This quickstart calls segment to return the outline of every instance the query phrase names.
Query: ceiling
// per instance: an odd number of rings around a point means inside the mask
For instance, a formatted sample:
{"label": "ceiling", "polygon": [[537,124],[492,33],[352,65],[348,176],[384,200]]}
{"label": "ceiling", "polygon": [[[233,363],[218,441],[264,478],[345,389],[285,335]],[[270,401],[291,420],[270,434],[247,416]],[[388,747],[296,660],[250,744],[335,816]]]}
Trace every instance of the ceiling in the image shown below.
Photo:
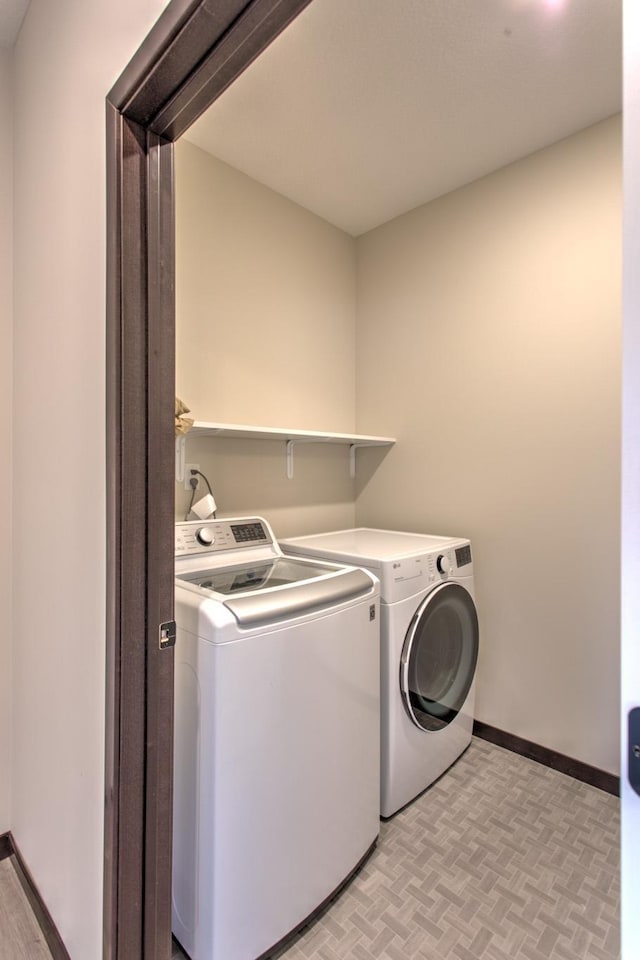
{"label": "ceiling", "polygon": [[348,0],[314,0],[297,20],[268,48],[187,133],[185,138],[355,236],[621,110],[621,71],[622,0]]}
{"label": "ceiling", "polygon": [[9,48],[13,46],[30,0],[0,0],[0,48]]}

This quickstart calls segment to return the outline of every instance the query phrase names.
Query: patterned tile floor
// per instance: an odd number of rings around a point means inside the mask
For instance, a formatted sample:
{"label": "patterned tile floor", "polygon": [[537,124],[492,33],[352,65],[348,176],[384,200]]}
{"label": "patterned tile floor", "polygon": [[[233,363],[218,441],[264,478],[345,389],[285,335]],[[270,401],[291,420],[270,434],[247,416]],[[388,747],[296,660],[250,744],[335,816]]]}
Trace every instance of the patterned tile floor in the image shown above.
{"label": "patterned tile floor", "polygon": [[[448,773],[406,809],[382,825],[377,849],[351,883],[320,917],[277,954],[272,960],[537,960],[614,960],[619,957],[619,799],[475,737],[467,751]],[[176,944],[174,959],[185,956]]]}

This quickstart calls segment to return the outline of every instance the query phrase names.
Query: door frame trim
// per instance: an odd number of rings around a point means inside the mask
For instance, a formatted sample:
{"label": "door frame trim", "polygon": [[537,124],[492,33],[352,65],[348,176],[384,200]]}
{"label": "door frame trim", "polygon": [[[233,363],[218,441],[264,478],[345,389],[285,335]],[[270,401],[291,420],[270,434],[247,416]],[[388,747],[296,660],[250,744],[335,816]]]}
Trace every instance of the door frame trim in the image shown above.
{"label": "door frame trim", "polygon": [[106,319],[107,555],[105,813],[103,952],[104,960],[168,960],[171,953],[171,895],[173,650],[159,648],[159,624],[173,619],[173,588],[175,328],[174,283],[175,245],[173,143],[311,1],[303,0],[172,0],[106,97],[107,176],[107,315]]}

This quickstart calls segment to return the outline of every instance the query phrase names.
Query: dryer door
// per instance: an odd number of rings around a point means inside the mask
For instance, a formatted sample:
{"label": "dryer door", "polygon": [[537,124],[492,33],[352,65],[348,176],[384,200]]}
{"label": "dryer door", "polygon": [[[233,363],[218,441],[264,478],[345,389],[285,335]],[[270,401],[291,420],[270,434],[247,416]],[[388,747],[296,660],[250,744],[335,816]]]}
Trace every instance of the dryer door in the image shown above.
{"label": "dryer door", "polygon": [[405,640],[400,667],[400,678],[403,701],[412,721],[423,730],[433,732],[444,728],[455,718],[462,707],[472,684],[478,656],[479,632],[477,613],[471,594],[458,583],[446,582],[431,592],[416,611]]}

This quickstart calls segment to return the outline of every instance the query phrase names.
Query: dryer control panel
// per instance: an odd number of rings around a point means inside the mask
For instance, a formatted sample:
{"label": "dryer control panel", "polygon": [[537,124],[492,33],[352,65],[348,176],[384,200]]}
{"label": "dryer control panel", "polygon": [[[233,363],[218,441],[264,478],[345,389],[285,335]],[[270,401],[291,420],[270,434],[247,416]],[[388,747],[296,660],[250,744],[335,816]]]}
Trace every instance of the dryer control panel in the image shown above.
{"label": "dryer control panel", "polygon": [[270,545],[275,542],[272,531],[266,521],[261,518],[238,518],[240,519],[204,521],[188,521],[176,523],[175,530],[175,557],[202,554],[209,554],[224,551]]}
{"label": "dryer control panel", "polygon": [[455,576],[458,569],[465,568],[463,575],[472,575],[472,559],[470,543],[461,546],[444,549],[427,557],[428,577],[430,582],[446,579],[451,576]]}

